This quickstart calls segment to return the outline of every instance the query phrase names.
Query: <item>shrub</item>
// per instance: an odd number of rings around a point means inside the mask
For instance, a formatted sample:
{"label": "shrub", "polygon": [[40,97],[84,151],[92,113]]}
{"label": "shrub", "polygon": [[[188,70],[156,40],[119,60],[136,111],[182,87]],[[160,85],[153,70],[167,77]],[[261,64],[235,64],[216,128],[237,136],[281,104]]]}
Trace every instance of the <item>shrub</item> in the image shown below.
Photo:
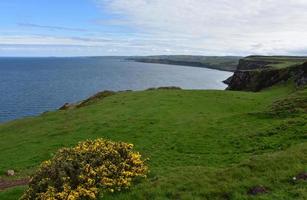
{"label": "shrub", "polygon": [[145,161],[141,159],[141,155],[137,152],[133,152],[133,145],[121,142],[114,142],[102,139],[98,139],[93,141],[89,140],[79,143],[75,148],[64,148],[59,150],[52,159],[42,163],[32,178],[29,184],[29,188],[21,198],[22,200],[39,199],[45,200],[54,199],[60,200],[95,199],[102,196],[104,192],[111,192],[118,191],[129,188],[136,177],[146,177],[149,168],[145,165]]}

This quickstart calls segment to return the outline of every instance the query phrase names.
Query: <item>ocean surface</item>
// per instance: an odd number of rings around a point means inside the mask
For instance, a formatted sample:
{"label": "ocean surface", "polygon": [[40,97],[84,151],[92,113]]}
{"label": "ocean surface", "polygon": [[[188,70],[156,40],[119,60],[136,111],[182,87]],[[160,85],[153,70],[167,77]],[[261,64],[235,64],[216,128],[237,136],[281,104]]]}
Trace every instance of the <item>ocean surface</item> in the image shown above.
{"label": "ocean surface", "polygon": [[143,90],[151,87],[168,86],[177,86],[186,89],[225,89],[226,85],[221,82],[230,76],[232,73],[203,68],[158,64],[151,64],[128,61],[122,58],[98,57],[80,57],[78,58],[0,58],[0,123],[7,121],[29,116],[37,115],[43,112],[57,109],[67,102],[76,102],[84,99],[100,91],[107,90],[112,90],[116,91],[125,90]]}

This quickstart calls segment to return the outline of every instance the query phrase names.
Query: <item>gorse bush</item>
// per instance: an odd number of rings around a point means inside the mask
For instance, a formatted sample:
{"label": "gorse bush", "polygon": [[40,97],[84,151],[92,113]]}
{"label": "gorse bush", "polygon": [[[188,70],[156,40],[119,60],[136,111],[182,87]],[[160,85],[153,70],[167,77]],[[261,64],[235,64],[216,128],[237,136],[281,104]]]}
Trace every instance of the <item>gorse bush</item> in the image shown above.
{"label": "gorse bush", "polygon": [[46,200],[62,200],[95,199],[102,196],[106,192],[114,192],[129,188],[135,178],[142,177],[146,177],[149,168],[145,165],[145,161],[141,159],[141,155],[137,152],[133,152],[133,145],[121,142],[114,142],[102,139],[98,139],[93,141],[89,140],[84,142],[80,142],[75,148],[66,148],[60,149],[52,159],[42,163],[40,167],[32,178],[29,184],[29,188],[20,199],[25,200],[39,199]]}

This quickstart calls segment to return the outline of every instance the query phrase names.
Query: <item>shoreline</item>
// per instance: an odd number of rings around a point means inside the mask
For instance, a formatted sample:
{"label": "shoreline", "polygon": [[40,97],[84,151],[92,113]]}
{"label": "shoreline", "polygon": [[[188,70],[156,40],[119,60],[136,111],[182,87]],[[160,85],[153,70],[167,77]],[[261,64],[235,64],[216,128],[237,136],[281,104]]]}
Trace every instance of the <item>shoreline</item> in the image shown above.
{"label": "shoreline", "polygon": [[221,71],[226,72],[234,72],[237,70],[229,70],[221,68],[215,67],[208,65],[203,64],[199,62],[188,62],[174,61],[164,60],[154,61],[140,60],[132,58],[127,58],[124,60],[131,61],[141,63],[159,64],[164,64],[169,65],[180,66],[191,67],[204,68],[208,69]]}

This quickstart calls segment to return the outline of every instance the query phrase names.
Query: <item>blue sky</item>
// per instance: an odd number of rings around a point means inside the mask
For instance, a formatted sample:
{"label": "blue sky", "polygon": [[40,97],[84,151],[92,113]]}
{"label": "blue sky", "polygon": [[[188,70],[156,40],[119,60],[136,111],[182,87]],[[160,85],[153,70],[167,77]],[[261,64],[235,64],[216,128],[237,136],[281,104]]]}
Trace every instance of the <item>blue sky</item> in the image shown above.
{"label": "blue sky", "polygon": [[115,19],[119,17],[119,15],[108,12],[94,0],[9,0],[0,0],[0,35],[3,39],[0,42],[0,48],[1,56],[63,56],[96,55],[107,55],[112,53],[116,49],[112,45],[108,45],[103,49],[104,44],[90,44],[96,42],[103,41],[114,42],[126,39],[128,35],[134,35],[133,28],[126,26],[115,26],[111,24],[101,24],[100,21]]}
{"label": "blue sky", "polygon": [[270,55],[274,54],[301,55],[307,55],[307,0],[290,0],[286,1],[272,0],[214,0],[85,0],[0,0],[0,56],[88,56],[111,55],[142,55],[175,54],[220,55],[238,55],[261,54]]}

